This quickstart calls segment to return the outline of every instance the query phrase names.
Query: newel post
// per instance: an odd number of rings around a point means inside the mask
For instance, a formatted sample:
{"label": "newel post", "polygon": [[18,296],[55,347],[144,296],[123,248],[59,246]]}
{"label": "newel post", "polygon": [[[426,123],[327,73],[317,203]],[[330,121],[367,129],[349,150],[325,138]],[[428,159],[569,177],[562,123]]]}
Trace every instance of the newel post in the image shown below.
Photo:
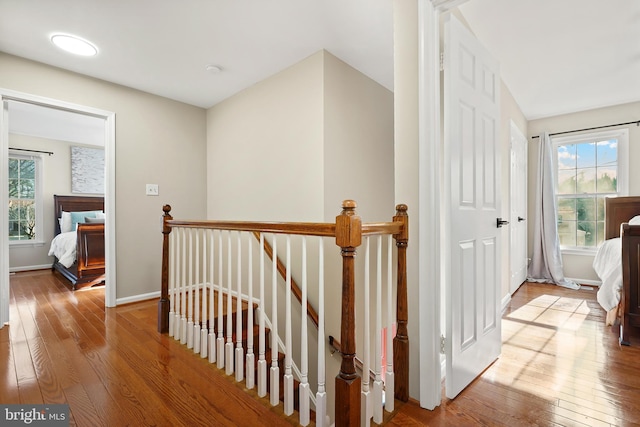
{"label": "newel post", "polygon": [[409,343],[407,326],[408,320],[407,277],[407,270],[406,253],[408,242],[409,230],[408,232],[409,220],[407,212],[407,206],[403,204],[396,205],[396,214],[393,218],[393,222],[403,222],[401,232],[394,236],[396,241],[397,251],[397,305],[396,309],[397,323],[397,332],[393,342],[393,348],[395,375],[395,396],[398,400],[406,402],[409,398]]}
{"label": "newel post", "polygon": [[171,209],[171,205],[163,205],[163,225],[162,232],[163,236],[162,259],[161,286],[161,297],[158,303],[158,332],[165,333],[169,331],[169,294],[168,290],[169,274],[169,235],[172,229],[167,224],[167,222],[173,219],[170,213]]}
{"label": "newel post", "polygon": [[352,200],[344,200],[342,206],[343,210],[340,215],[336,217],[336,244],[341,247],[341,252],[343,261],[342,286],[341,331],[341,343],[342,361],[340,371],[336,378],[335,383],[336,394],[335,399],[335,425],[339,427],[344,426],[358,426],[361,421],[360,401],[361,379],[356,372],[354,361],[356,351],[355,334],[355,275],[354,262],[357,247],[361,245],[362,235],[362,227],[361,218],[355,213],[356,202]]}

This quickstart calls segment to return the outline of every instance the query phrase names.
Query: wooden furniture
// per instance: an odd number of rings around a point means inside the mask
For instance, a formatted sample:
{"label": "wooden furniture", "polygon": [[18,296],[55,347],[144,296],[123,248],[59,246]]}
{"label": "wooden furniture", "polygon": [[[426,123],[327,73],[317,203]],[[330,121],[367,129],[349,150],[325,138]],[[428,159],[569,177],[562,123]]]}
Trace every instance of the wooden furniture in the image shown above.
{"label": "wooden furniture", "polygon": [[639,299],[640,289],[640,226],[633,226],[628,224],[629,220],[635,216],[640,215],[640,197],[605,198],[605,240],[621,236],[622,244],[622,274],[623,280],[620,304],[618,308],[620,319],[620,343],[624,345],[630,345],[629,336],[630,327],[640,327],[640,303]]}
{"label": "wooden furniture", "polygon": [[[51,269],[56,270],[71,282],[71,286],[73,290],[102,283],[105,278],[105,245],[104,224],[90,223],[78,223],[77,238],[76,261],[73,265],[67,268],[55,258]],[[59,220],[64,212],[104,211],[104,197],[68,196],[54,195],[55,229],[55,236],[61,233]]]}

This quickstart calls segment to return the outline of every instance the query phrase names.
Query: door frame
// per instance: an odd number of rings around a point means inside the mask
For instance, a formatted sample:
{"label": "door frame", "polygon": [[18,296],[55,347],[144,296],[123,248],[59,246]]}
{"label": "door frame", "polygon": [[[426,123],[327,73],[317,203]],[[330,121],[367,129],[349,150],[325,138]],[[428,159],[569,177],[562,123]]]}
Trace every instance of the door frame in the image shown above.
{"label": "door frame", "polygon": [[[5,106],[7,101],[17,101],[95,117],[104,119],[105,157],[105,211],[106,215],[105,230],[105,262],[106,266],[105,277],[105,307],[116,307],[116,261],[115,250],[116,246],[115,223],[115,113],[108,111],[31,94],[0,88],[0,103],[2,110],[0,117],[0,162],[6,166],[8,159],[9,114]],[[0,253],[0,271],[4,272],[0,277],[0,328],[9,321],[9,251],[8,228],[3,225],[0,229],[0,240],[2,247]],[[0,185],[0,224],[4,224],[8,224],[8,187]],[[7,168],[0,168],[0,182],[8,182]]]}
{"label": "door frame", "polygon": [[441,173],[447,173],[445,164],[441,169],[441,118],[440,59],[440,16],[469,0],[417,0],[419,48],[417,52],[418,60],[418,122],[419,192],[418,196],[419,208],[419,221],[418,251],[421,255],[418,274],[419,289],[418,304],[423,308],[419,313],[419,389],[420,407],[431,410],[440,405],[442,397],[441,389],[442,367],[440,358],[441,330],[441,285],[444,281],[443,275],[446,270],[442,267],[441,244],[448,237],[441,232],[440,224],[441,214],[439,210],[442,205],[443,198],[440,187],[441,183]]}

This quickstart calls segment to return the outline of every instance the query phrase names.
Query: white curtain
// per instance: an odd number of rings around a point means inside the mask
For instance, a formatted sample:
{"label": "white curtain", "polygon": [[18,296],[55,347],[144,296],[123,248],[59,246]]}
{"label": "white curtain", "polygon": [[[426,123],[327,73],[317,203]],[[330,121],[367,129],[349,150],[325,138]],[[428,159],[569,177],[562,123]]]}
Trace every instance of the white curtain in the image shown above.
{"label": "white curtain", "polygon": [[532,260],[528,270],[528,281],[555,283],[560,286],[579,290],[579,285],[572,281],[565,279],[564,274],[557,227],[557,210],[555,194],[554,170],[552,146],[549,135],[545,132],[539,139],[538,173],[537,173],[533,241],[533,251]]}

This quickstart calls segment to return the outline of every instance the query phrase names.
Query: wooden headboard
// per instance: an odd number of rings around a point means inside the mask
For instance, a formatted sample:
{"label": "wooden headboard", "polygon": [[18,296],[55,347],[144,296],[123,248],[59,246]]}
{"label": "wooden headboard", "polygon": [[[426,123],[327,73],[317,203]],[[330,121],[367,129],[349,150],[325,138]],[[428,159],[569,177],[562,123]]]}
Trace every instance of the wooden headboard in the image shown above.
{"label": "wooden headboard", "polygon": [[54,195],[54,199],[55,225],[55,235],[60,234],[60,225],[57,219],[61,217],[63,211],[70,212],[95,211],[104,211],[104,197],[100,196],[74,196]]}
{"label": "wooden headboard", "polygon": [[627,197],[605,198],[605,239],[620,237],[620,225],[627,222],[636,215],[640,215],[640,196],[631,196]]}

